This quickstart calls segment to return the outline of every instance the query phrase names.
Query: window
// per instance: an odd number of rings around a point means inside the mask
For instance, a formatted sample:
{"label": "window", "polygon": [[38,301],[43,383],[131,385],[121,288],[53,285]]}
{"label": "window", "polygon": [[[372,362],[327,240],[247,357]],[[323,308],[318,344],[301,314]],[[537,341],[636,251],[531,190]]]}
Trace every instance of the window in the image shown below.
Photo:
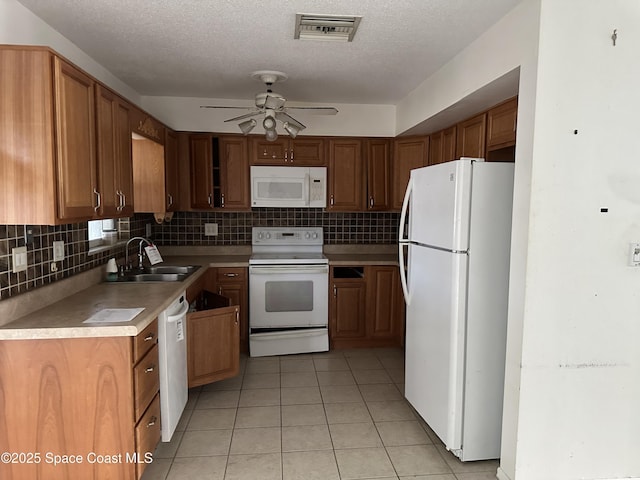
{"label": "window", "polygon": [[[104,220],[88,221],[88,231],[89,253],[93,253],[96,251],[100,251],[109,248],[117,243],[119,239],[123,239],[124,229],[121,228],[121,224],[122,220],[110,219]],[[128,219],[124,219],[128,224]]]}

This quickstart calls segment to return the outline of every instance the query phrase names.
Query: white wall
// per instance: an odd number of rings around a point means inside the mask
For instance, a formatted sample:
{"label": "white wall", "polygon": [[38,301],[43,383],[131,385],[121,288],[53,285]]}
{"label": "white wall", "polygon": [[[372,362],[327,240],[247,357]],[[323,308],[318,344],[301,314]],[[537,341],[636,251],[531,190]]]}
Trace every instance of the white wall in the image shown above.
{"label": "white wall", "polygon": [[0,0],[0,44],[37,45],[48,46],[84,70],[134,103],[139,104],[140,100],[139,94],[129,86],[118,79],[102,66],[95,61],[71,42],[15,0]]}
{"label": "white wall", "polygon": [[[517,480],[640,478],[640,414],[640,268],[627,267],[628,242],[640,241],[640,145],[636,140],[640,107],[638,49],[640,42],[640,4],[635,0],[541,0],[539,57],[534,130],[530,223],[523,317],[523,342],[515,476]],[[613,47],[610,36],[614,28],[618,28],[618,45]]]}
{"label": "white wall", "polygon": [[[170,97],[142,97],[142,107],[175,130],[232,133],[240,133],[237,122],[224,123],[224,120],[244,114],[249,111],[241,109],[202,109],[199,105],[212,105],[253,106],[253,99],[234,100],[205,98]],[[391,105],[372,105],[332,104],[340,111],[336,116],[316,115],[291,111],[291,115],[308,127],[303,131],[303,135],[352,136],[386,136],[393,137],[395,133],[395,107]],[[252,133],[263,132],[259,119],[258,124]],[[300,104],[289,102],[287,106],[299,106]],[[305,105],[326,106],[321,104],[303,104]]]}

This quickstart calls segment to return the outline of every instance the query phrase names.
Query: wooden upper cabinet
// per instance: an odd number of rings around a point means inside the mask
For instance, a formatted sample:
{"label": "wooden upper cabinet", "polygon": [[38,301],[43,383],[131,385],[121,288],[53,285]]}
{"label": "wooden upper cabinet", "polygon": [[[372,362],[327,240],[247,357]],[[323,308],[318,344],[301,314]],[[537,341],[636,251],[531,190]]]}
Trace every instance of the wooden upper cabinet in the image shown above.
{"label": "wooden upper cabinet", "polygon": [[399,210],[402,206],[403,199],[410,175],[410,169],[419,168],[427,165],[429,144],[429,137],[425,136],[419,137],[414,137],[402,138],[394,140],[394,147],[392,163],[392,201],[391,208]]}
{"label": "wooden upper cabinet", "polygon": [[281,137],[272,142],[268,141],[262,136],[252,136],[250,142],[250,163],[253,165],[273,165],[296,166],[326,166],[324,140],[323,138],[310,138],[312,137],[291,139],[292,138]]}
{"label": "wooden upper cabinet", "polygon": [[454,160],[456,157],[456,127],[455,125],[430,135],[429,156],[429,166]]}
{"label": "wooden upper cabinet", "polygon": [[220,207],[231,210],[250,210],[251,206],[249,168],[247,138],[238,136],[225,136],[219,138],[220,175],[221,195],[221,200]]}
{"label": "wooden upper cabinet", "polygon": [[206,134],[195,134],[190,136],[190,149],[191,207],[197,209],[210,209],[214,207],[213,198],[213,139],[212,135]]}
{"label": "wooden upper cabinet", "polygon": [[391,166],[390,143],[388,139],[372,139],[366,141],[366,163],[367,191],[366,208],[371,211],[386,210],[390,208],[391,200]]}
{"label": "wooden upper cabinet", "polygon": [[165,126],[157,120],[138,108],[134,108],[132,111],[131,122],[131,131],[136,134],[147,138],[164,146],[165,138]]}
{"label": "wooden upper cabinet", "polygon": [[165,181],[166,211],[170,212],[178,210],[179,206],[179,184],[180,180],[179,167],[178,144],[178,134],[167,128],[165,138]]}
{"label": "wooden upper cabinet", "polygon": [[54,57],[55,120],[57,169],[58,211],[60,220],[69,220],[93,217],[98,210],[101,194],[97,191],[96,172],[96,165],[94,95],[95,83],[93,79],[58,57]]}
{"label": "wooden upper cabinet", "polygon": [[356,211],[363,210],[364,193],[363,188],[363,171],[362,147],[360,139],[329,139],[328,198],[327,210],[334,211]]}
{"label": "wooden upper cabinet", "polygon": [[132,145],[130,129],[130,105],[108,89],[97,84],[96,91],[96,115],[98,182],[98,190],[100,194],[101,202],[99,213],[100,217],[109,218],[124,216],[131,216],[133,212],[133,186]]}
{"label": "wooden upper cabinet", "polygon": [[515,145],[516,135],[517,105],[517,97],[515,97],[491,109],[487,113],[487,138],[486,142],[487,150],[491,150]]}
{"label": "wooden upper cabinet", "polygon": [[484,158],[485,154],[486,117],[486,112],[476,116],[457,124],[457,131],[456,158],[465,157],[480,158]]}

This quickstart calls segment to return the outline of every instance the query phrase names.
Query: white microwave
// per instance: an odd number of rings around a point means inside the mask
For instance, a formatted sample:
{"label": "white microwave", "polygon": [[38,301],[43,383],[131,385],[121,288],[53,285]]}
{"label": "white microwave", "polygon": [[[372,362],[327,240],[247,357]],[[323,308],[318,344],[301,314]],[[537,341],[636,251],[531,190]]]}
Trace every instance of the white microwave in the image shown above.
{"label": "white microwave", "polygon": [[299,167],[277,166],[251,166],[251,207],[298,207],[321,208],[326,207],[326,167]]}

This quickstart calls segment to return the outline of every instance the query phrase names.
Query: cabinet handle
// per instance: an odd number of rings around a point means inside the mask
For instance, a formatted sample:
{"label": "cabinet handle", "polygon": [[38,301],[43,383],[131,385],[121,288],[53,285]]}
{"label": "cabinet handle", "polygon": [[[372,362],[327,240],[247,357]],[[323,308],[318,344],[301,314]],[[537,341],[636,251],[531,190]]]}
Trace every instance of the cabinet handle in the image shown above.
{"label": "cabinet handle", "polygon": [[370,200],[370,208],[373,208],[374,206],[374,199],[371,195]]}
{"label": "cabinet handle", "polygon": [[337,296],[337,289],[335,283],[333,286],[333,295],[335,299]]}
{"label": "cabinet handle", "polygon": [[286,164],[288,161],[288,151],[289,150],[285,149],[284,154],[284,160]]}
{"label": "cabinet handle", "polygon": [[221,295],[222,295],[222,288],[220,285],[218,289],[218,294]]}
{"label": "cabinet handle", "polygon": [[209,194],[208,197],[208,204],[212,209],[213,207],[212,194]]}
{"label": "cabinet handle", "polygon": [[123,210],[126,205],[126,195],[121,191],[122,204],[122,208]]}
{"label": "cabinet handle", "polygon": [[147,424],[147,428],[151,427],[155,425],[157,421],[157,417],[156,416],[152,416],[150,421]]}
{"label": "cabinet handle", "polygon": [[290,160],[293,164],[294,158],[294,152],[292,148],[291,150]]}
{"label": "cabinet handle", "polygon": [[155,365],[151,365],[153,366],[148,367],[143,371],[146,373],[150,373],[154,371],[155,369]]}
{"label": "cabinet handle", "polygon": [[101,205],[101,196],[99,192],[98,192],[96,188],[95,189],[94,187],[93,192],[96,196],[96,201],[97,205],[94,207],[94,211],[96,211],[96,212],[100,209]]}
{"label": "cabinet handle", "polygon": [[144,338],[144,342],[151,341],[154,339],[155,335],[156,334],[152,333],[150,334]]}
{"label": "cabinet handle", "polygon": [[223,207],[224,209],[225,203],[225,196],[223,192],[221,195],[221,207]]}
{"label": "cabinet handle", "polygon": [[225,273],[224,276],[229,277],[236,277],[239,275],[236,273]]}
{"label": "cabinet handle", "polygon": [[238,325],[239,321],[239,311],[240,310],[236,309],[236,317],[235,324]]}
{"label": "cabinet handle", "polygon": [[333,206],[334,204],[334,196],[332,193],[330,196],[330,205]]}
{"label": "cabinet handle", "polygon": [[168,200],[168,207],[171,207],[173,204],[173,196],[171,194],[167,194]]}

